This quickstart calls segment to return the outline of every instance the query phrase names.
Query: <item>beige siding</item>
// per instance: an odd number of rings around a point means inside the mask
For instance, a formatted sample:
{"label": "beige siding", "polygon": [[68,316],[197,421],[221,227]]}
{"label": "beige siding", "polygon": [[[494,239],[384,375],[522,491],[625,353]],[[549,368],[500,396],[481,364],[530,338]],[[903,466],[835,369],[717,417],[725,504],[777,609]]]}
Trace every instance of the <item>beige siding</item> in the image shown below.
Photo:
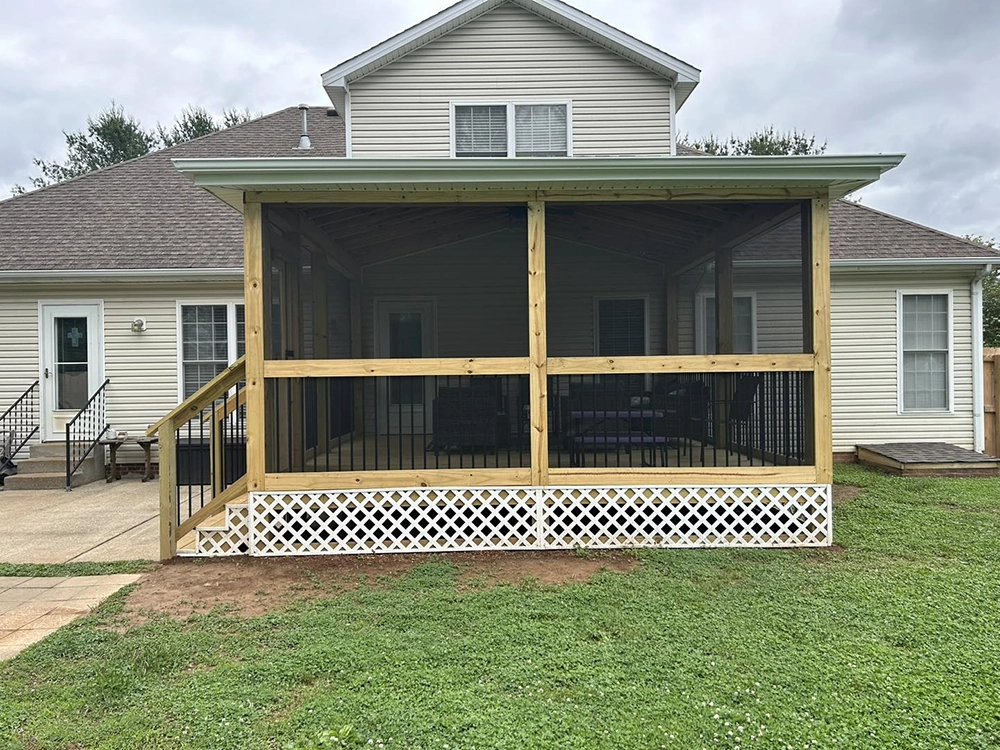
{"label": "beige siding", "polygon": [[[0,350],[0,409],[5,409],[38,375],[38,313],[40,300],[57,300],[70,304],[75,300],[103,300],[104,330],[104,372],[110,380],[108,395],[108,419],[113,430],[125,430],[134,435],[144,433],[147,427],[178,404],[177,301],[206,301],[242,299],[242,284],[236,283],[162,283],[152,284],[118,283],[86,283],[52,286],[22,284],[0,287],[0,321],[3,327],[5,344]],[[147,318],[147,330],[141,334],[132,333],[129,326],[135,317]]]}
{"label": "beige siding", "polygon": [[[972,370],[982,356],[974,357],[972,351],[970,278],[964,275],[878,274],[835,274],[832,280],[832,335],[834,451],[852,451],[857,444],[899,441],[944,441],[968,448],[974,448]],[[908,292],[927,290],[953,291],[954,413],[899,414],[897,408],[897,290]]]}
{"label": "beige siding", "polygon": [[669,155],[670,121],[668,80],[518,6],[507,3],[351,85],[352,154],[357,157],[446,157],[450,155],[450,102],[454,100],[496,101],[549,99],[572,100],[573,150],[575,156]]}

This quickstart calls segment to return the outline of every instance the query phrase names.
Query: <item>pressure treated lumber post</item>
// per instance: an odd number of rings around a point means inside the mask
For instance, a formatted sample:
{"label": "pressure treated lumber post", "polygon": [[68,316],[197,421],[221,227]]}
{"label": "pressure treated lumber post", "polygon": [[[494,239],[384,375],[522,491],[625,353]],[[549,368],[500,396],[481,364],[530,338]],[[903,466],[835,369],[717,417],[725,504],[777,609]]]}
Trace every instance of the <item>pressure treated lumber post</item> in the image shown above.
{"label": "pressure treated lumber post", "polygon": [[[734,290],[733,267],[733,248],[718,248],[715,254],[715,282],[716,354],[732,354],[734,349],[734,319],[733,308]],[[715,402],[714,413],[715,417],[714,434],[716,447],[725,449],[728,444],[728,409],[734,386],[734,377],[726,375],[720,375],[715,378],[714,396]]]}
{"label": "pressure treated lumber post", "polygon": [[830,271],[829,198],[818,198],[811,201],[811,247],[813,324],[812,335],[815,359],[815,366],[813,378],[813,409],[816,479],[819,484],[833,484],[831,362]]}
{"label": "pressure treated lumber post", "polygon": [[992,359],[993,393],[992,396],[993,418],[993,451],[987,455],[1000,456],[1000,354],[993,354]]}
{"label": "pressure treated lumber post", "polygon": [[[312,358],[322,360],[327,359],[329,355],[328,274],[330,269],[323,253],[314,253],[312,257],[312,281],[313,325]],[[317,449],[315,455],[318,466],[321,455],[326,455],[330,448],[330,412],[328,398],[328,380],[318,380],[315,384],[317,420]]]}
{"label": "pressure treated lumber post", "polygon": [[248,492],[264,491],[265,457],[265,393],[264,370],[265,344],[263,332],[265,319],[263,209],[260,203],[245,203],[244,208],[245,325],[246,347],[246,430],[247,470]]}
{"label": "pressure treated lumber post", "polygon": [[[812,203],[810,199],[800,202],[801,254],[802,324],[803,352],[814,355],[814,318],[813,291]],[[803,456],[806,465],[815,465],[816,454],[814,409],[815,401],[814,365],[813,371],[804,378],[804,391],[802,397],[805,408],[803,424],[804,447]]]}
{"label": "pressure treated lumber post", "polygon": [[530,417],[531,484],[535,486],[548,485],[549,462],[548,439],[547,378],[547,341],[545,251],[546,247],[545,226],[545,203],[540,201],[529,201],[527,205],[528,213],[528,288]]}
{"label": "pressure treated lumber post", "polygon": [[167,560],[175,557],[177,548],[176,527],[177,478],[176,449],[176,429],[173,419],[168,419],[160,427],[158,435],[159,474],[159,555],[161,560]]}
{"label": "pressure treated lumber post", "polygon": [[676,275],[671,274],[666,277],[665,288],[666,325],[665,338],[665,354],[670,355],[679,355],[679,280]]}

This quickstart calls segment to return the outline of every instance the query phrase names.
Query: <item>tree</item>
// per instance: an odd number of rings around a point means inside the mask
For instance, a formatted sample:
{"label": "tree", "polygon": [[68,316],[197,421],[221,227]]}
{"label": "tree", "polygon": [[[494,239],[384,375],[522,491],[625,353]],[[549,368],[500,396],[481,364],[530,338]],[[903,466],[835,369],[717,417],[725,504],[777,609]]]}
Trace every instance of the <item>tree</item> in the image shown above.
{"label": "tree", "polygon": [[247,122],[259,116],[251,113],[249,109],[240,110],[234,109],[225,109],[221,119],[217,119],[205,108],[198,106],[186,106],[175,120],[173,127],[169,130],[158,124],[157,133],[160,141],[164,147],[170,147],[184,142]]}
{"label": "tree", "polygon": [[[983,334],[984,346],[991,347],[1000,347],[1000,280],[996,271],[983,279]],[[996,249],[998,244],[996,239],[986,239],[980,235],[966,235],[965,239],[983,246]]]}
{"label": "tree", "polygon": [[699,139],[692,139],[684,134],[680,140],[680,144],[714,155],[725,156],[772,155],[820,155],[826,151],[827,143],[817,144],[815,135],[810,136],[793,129],[787,132],[778,132],[773,125],[756,131],[746,138],[738,138],[731,134],[727,140],[721,140],[714,133]]}
{"label": "tree", "polygon": [[[31,178],[31,185],[36,188],[73,178],[92,171],[147,154],[158,146],[156,133],[145,130],[137,120],[124,112],[123,108],[112,101],[111,106],[99,114],[96,118],[88,117],[86,130],[74,133],[64,133],[68,155],[63,163],[35,158],[32,162],[41,170],[41,175]],[[16,196],[27,191],[18,184],[12,191]]]}
{"label": "tree", "polygon": [[[261,115],[252,113],[248,110],[226,109],[219,121],[205,109],[198,106],[185,107],[169,130],[159,125],[155,131],[145,129],[134,117],[126,114],[122,106],[112,101],[111,106],[94,117],[88,117],[86,130],[69,134],[64,131],[66,143],[66,157],[64,161],[32,159],[42,174],[30,178],[31,188],[40,188],[144,155],[165,146],[171,146],[249,121]],[[26,187],[15,185],[11,192],[17,196],[28,191]]]}

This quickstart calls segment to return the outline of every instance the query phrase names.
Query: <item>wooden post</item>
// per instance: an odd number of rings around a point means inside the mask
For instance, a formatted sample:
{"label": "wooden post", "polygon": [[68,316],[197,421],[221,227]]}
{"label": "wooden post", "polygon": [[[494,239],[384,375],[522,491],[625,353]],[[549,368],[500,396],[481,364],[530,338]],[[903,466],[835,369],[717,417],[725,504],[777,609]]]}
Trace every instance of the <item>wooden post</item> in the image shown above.
{"label": "wooden post", "polygon": [[820,198],[811,200],[811,238],[813,323],[812,336],[816,361],[813,379],[813,389],[816,481],[821,484],[833,484],[832,421],[831,345],[830,304],[830,267],[829,198]]}
{"label": "wooden post", "polygon": [[1000,455],[1000,354],[994,354],[992,358],[993,392],[992,404],[993,412],[993,451],[992,455],[996,456]]}
{"label": "wooden post", "polygon": [[[715,301],[716,323],[716,354],[732,354],[734,349],[734,324],[733,301],[734,297],[733,252],[731,248],[717,248],[715,255]],[[728,412],[731,398],[734,391],[734,378],[729,375],[720,375],[715,377],[713,390],[714,406],[714,435],[716,448],[726,449],[728,445]]]}
{"label": "wooden post", "polygon": [[[800,227],[802,310],[802,323],[803,353],[814,354],[814,308],[812,226],[812,202],[807,200],[800,203]],[[809,465],[815,465],[816,456],[814,408],[815,402],[814,371],[805,378],[803,398],[805,409],[803,429],[805,438],[804,453],[804,461]]]}
{"label": "wooden post", "polygon": [[[312,345],[314,359],[327,359],[329,355],[329,347],[328,280],[329,266],[323,254],[313,252],[312,261],[313,338]],[[319,380],[316,385],[317,439],[316,461],[330,450],[330,411],[328,397],[328,380]]]}
{"label": "wooden post", "polygon": [[264,373],[265,343],[263,334],[265,315],[264,281],[266,268],[264,262],[263,213],[261,204],[247,202],[244,206],[245,325],[246,347],[246,386],[247,478],[249,491],[263,491],[265,470],[265,390]]}
{"label": "wooden post", "polygon": [[545,486],[548,482],[549,464],[548,443],[546,279],[545,202],[529,201],[527,205],[528,213],[528,290],[530,417],[531,484],[535,486]]}
{"label": "wooden post", "polygon": [[[362,320],[362,279],[360,275],[349,280],[350,308],[350,350],[352,359],[363,359]],[[356,438],[363,433],[365,415],[362,410],[362,390],[365,386],[363,378],[353,378],[353,407],[353,434]]]}
{"label": "wooden post", "polygon": [[665,289],[666,323],[665,340],[665,354],[670,355],[679,355],[679,278],[675,275],[671,274],[666,277]]}
{"label": "wooden post", "polygon": [[173,419],[168,419],[160,426],[158,447],[160,477],[159,484],[159,555],[161,560],[167,560],[176,556],[177,544],[176,534],[177,474],[176,451],[176,429]]}

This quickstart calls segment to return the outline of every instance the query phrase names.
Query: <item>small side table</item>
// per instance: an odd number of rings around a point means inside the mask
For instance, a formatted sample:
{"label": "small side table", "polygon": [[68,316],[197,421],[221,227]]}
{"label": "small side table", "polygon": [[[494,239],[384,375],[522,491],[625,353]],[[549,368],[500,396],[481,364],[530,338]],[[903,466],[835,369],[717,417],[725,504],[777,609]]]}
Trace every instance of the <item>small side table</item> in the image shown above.
{"label": "small side table", "polygon": [[132,439],[123,439],[115,437],[100,440],[100,445],[110,447],[110,472],[106,481],[110,483],[121,478],[120,468],[117,459],[118,450],[124,445],[132,443],[143,449],[145,460],[145,470],[141,481],[145,482],[153,479],[153,474],[151,458],[151,452],[152,446],[158,444],[158,437],[143,437]]}

